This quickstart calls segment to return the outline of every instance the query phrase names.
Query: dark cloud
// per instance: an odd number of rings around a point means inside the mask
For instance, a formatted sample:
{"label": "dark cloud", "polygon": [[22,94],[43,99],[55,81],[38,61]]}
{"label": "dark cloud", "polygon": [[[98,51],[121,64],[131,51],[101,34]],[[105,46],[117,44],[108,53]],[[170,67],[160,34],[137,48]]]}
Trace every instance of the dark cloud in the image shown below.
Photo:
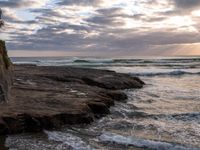
{"label": "dark cloud", "polygon": [[196,10],[200,9],[200,1],[198,0],[171,0],[170,3],[171,1],[174,6],[174,9],[169,11],[163,12],[162,13],[169,16],[180,15],[191,15],[191,12]]}
{"label": "dark cloud", "polygon": [[113,17],[124,15],[122,11],[124,10],[121,8],[103,8],[105,9],[100,9],[96,10],[99,14],[108,16]]}
{"label": "dark cloud", "polygon": [[82,5],[87,6],[90,5],[88,6],[93,5],[98,5],[103,1],[101,0],[62,0],[62,1],[57,3],[57,4],[62,5]]}
{"label": "dark cloud", "polygon": [[193,9],[199,7],[200,7],[200,0],[174,0],[176,7],[186,9]]}
{"label": "dark cloud", "polygon": [[34,5],[32,4],[37,4],[37,2],[35,1],[21,0],[10,0],[6,1],[0,1],[0,7],[6,7],[13,8],[28,7]]}
{"label": "dark cloud", "polygon": [[103,16],[102,16],[97,16],[90,18],[85,21],[92,23],[93,23],[97,25],[110,26],[115,26],[124,25],[124,22],[112,17],[113,18],[109,17],[111,18]]}

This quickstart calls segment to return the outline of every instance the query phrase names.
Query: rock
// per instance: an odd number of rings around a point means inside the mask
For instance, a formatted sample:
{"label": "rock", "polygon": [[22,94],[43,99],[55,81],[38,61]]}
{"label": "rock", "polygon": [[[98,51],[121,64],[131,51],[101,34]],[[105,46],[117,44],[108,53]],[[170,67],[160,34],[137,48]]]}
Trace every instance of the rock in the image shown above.
{"label": "rock", "polygon": [[8,133],[8,128],[6,124],[2,119],[1,117],[0,119],[0,134],[3,135]]}
{"label": "rock", "polygon": [[12,134],[26,132],[36,132],[47,129],[59,128],[66,124],[87,124],[104,115],[109,113],[109,107],[113,105],[115,101],[124,101],[128,97],[120,89],[135,88],[141,88],[144,84],[138,79],[125,74],[120,74],[112,71],[89,69],[66,67],[39,67],[31,65],[18,65],[14,67],[14,72],[15,74],[12,88],[10,92],[11,96],[8,103],[0,104],[0,134]]}
{"label": "rock", "polygon": [[91,109],[94,114],[109,114],[110,112],[108,107],[105,103],[101,102],[88,102],[88,105],[90,109]]}
{"label": "rock", "polygon": [[105,96],[109,96],[108,97],[115,100],[116,101],[121,101],[121,102],[126,100],[128,98],[126,94],[120,91],[110,91],[108,92],[102,93],[107,95]]}
{"label": "rock", "polygon": [[125,76],[127,77],[123,76],[125,75],[119,74],[117,76],[114,74],[110,74],[112,75],[108,75],[97,77],[89,78],[85,77],[81,79],[87,84],[92,86],[96,86],[108,89],[112,89],[115,90],[119,89],[134,88],[141,88],[143,84],[143,83],[138,80],[139,79],[135,80],[136,79],[130,76]]}
{"label": "rock", "polygon": [[5,42],[0,40],[0,80],[1,78],[0,83],[0,102],[3,102],[8,101],[9,97],[9,94],[12,82],[12,64],[7,54],[5,43]]}

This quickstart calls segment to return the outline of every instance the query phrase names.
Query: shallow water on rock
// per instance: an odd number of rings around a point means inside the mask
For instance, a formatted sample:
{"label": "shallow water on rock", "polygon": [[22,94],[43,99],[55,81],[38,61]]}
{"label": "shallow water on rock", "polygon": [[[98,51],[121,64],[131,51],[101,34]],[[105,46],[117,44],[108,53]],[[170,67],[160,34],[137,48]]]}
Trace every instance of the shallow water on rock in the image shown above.
{"label": "shallow water on rock", "polygon": [[[53,131],[44,131],[43,133],[35,134],[28,134],[9,136],[6,139],[5,145],[12,150],[66,150],[97,150],[123,150],[121,149],[135,150],[200,150],[200,74],[200,59],[195,59],[182,59],[178,61],[176,59],[168,60],[154,60],[148,61],[136,60],[129,63],[128,61],[120,62],[120,67],[113,63],[109,62],[109,66],[103,67],[99,64],[99,68],[108,69],[140,76],[140,77],[146,84],[143,89],[129,90],[125,91],[129,97],[127,101],[123,103],[119,102],[115,102],[115,106],[111,107],[111,114],[96,121],[90,125],[80,126],[67,126],[61,130]],[[126,67],[122,65],[133,65]],[[104,62],[108,64],[108,61]]]}

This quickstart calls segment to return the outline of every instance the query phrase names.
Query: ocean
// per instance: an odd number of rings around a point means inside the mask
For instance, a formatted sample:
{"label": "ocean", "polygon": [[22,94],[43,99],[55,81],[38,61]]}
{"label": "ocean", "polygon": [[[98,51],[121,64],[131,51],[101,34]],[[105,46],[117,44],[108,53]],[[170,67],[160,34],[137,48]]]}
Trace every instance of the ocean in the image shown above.
{"label": "ocean", "polygon": [[115,106],[111,107],[111,114],[100,119],[89,125],[73,126],[67,126],[60,130],[50,131],[45,130],[43,133],[31,134],[24,134],[9,136],[6,139],[5,146],[12,150],[68,150],[123,150],[121,149],[135,150],[200,150],[200,57],[149,57],[126,59],[92,58],[64,57],[62,58],[12,58],[13,64],[31,64],[41,66],[68,66],[112,70],[122,73],[127,73],[131,75],[140,77],[146,84],[143,89],[131,89],[123,91],[128,95],[128,100],[124,103],[116,101]]}

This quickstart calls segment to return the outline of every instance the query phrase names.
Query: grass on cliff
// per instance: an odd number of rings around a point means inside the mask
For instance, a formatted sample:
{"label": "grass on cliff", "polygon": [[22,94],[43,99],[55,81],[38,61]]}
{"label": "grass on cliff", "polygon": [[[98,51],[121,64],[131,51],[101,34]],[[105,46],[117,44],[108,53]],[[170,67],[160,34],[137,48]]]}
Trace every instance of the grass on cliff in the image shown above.
{"label": "grass on cliff", "polygon": [[6,69],[8,69],[11,63],[11,61],[9,57],[8,56],[6,48],[5,41],[0,40],[0,54],[2,55],[3,61],[5,65]]}

